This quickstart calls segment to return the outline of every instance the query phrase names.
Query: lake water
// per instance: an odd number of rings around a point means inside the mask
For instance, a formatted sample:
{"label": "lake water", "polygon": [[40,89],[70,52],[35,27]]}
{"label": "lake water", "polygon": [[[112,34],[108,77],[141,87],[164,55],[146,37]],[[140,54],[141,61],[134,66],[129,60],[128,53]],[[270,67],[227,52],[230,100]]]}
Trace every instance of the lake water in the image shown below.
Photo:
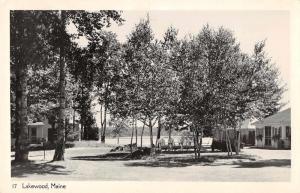
{"label": "lake water", "polygon": [[[119,145],[123,145],[130,144],[131,138],[132,137],[120,137],[119,140]],[[106,138],[105,141],[106,144],[110,144],[115,145],[117,144],[117,138]],[[143,136],[143,146],[150,146],[150,136]],[[174,140],[176,145],[178,145],[180,138],[180,136],[172,136],[172,137]],[[141,142],[141,138],[139,135],[137,139],[137,145],[140,146]],[[161,136],[165,141],[167,144],[168,140],[168,136]],[[155,145],[156,140],[156,136],[153,136],[153,142]],[[133,143],[135,143],[136,141],[135,135],[133,138]]]}
{"label": "lake water", "polygon": [[[130,144],[131,138],[132,137],[120,137],[119,140],[119,145],[123,145]],[[105,141],[106,144],[117,145],[117,138],[106,138]],[[143,136],[143,146],[150,146],[150,136]],[[181,136],[172,136],[173,140],[174,138],[175,145],[179,145],[180,140]],[[212,138],[208,137],[204,137],[203,140],[203,144],[207,144],[212,142]],[[137,144],[139,147],[141,142],[141,138],[139,135],[137,139]],[[167,145],[168,142],[168,136],[161,136],[161,139],[162,137],[165,141]],[[156,136],[153,136],[153,142],[155,145],[156,140]],[[133,143],[135,143],[136,141],[135,135],[133,138]]]}

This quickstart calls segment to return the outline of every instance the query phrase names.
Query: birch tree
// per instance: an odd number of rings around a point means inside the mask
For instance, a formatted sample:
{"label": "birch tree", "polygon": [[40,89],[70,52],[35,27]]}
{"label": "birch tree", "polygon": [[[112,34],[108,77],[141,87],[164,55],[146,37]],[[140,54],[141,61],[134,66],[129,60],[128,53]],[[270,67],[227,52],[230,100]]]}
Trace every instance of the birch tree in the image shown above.
{"label": "birch tree", "polygon": [[51,25],[47,19],[49,15],[45,14],[42,14],[42,11],[10,11],[10,23],[11,21],[10,30],[11,72],[15,82],[14,86],[11,90],[15,93],[15,116],[16,122],[15,126],[16,140],[16,148],[15,161],[27,161],[29,149],[28,132],[27,126],[28,122],[28,107],[27,103],[28,89],[28,69],[32,67],[36,67],[46,62],[48,58],[43,57],[49,50],[47,44],[47,33],[45,33],[46,28]]}
{"label": "birch tree", "polygon": [[13,72],[15,72],[16,84],[16,131],[17,135],[16,146],[16,160],[20,161],[24,161],[28,160],[27,117],[27,90],[28,68],[32,65],[40,66],[41,61],[53,57],[49,54],[51,50],[56,53],[59,59],[60,82],[59,87],[60,92],[59,99],[60,108],[59,119],[59,136],[57,142],[57,147],[55,153],[54,160],[63,160],[64,148],[64,135],[65,101],[65,95],[66,59],[70,46],[70,40],[71,36],[66,32],[66,27],[71,21],[76,27],[80,35],[85,35],[88,39],[95,34],[94,32],[101,29],[106,26],[110,25],[111,19],[121,23],[122,20],[118,11],[100,11],[96,12],[76,11],[11,11],[11,48],[12,54],[11,61]]}

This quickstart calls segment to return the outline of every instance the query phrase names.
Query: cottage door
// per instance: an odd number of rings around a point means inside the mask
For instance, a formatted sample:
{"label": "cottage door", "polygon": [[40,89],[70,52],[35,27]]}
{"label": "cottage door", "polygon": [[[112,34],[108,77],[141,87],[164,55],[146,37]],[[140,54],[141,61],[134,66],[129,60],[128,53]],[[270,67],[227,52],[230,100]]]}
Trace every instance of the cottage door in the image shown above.
{"label": "cottage door", "polygon": [[37,129],[38,128],[35,127],[31,128],[31,143],[37,143]]}
{"label": "cottage door", "polygon": [[249,144],[252,146],[256,145],[255,144],[255,131],[249,131],[248,145]]}
{"label": "cottage door", "polygon": [[271,127],[270,126],[266,126],[265,129],[265,146],[271,146]]}

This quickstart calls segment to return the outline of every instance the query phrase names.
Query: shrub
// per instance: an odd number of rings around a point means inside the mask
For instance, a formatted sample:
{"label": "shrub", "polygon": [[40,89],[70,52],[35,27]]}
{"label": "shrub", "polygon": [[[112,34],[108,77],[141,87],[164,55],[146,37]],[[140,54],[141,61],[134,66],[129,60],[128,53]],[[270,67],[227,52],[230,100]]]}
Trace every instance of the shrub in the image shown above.
{"label": "shrub", "polygon": [[256,138],[257,140],[262,141],[263,137],[263,135],[261,134],[259,135],[257,135]]}
{"label": "shrub", "polygon": [[274,134],[276,135],[273,135],[272,139],[275,141],[278,141],[280,139],[280,135],[278,134]]}

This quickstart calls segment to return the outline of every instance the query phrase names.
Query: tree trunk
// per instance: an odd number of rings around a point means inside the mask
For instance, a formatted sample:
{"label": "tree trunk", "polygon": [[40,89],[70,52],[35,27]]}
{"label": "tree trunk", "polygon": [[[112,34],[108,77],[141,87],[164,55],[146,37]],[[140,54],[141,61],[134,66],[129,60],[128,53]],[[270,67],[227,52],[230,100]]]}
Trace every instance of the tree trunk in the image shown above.
{"label": "tree trunk", "polygon": [[106,118],[107,114],[108,98],[107,94],[108,90],[108,82],[105,86],[105,90],[104,103],[104,111],[103,124],[103,128],[101,136],[101,143],[105,143],[106,128],[107,122],[106,123],[107,119]]}
{"label": "tree trunk", "polygon": [[194,129],[193,134],[194,147],[194,151],[195,159],[197,159],[197,155],[196,144],[196,138],[195,131]]}
{"label": "tree trunk", "polygon": [[198,148],[199,148],[198,153],[198,157],[200,160],[201,152],[202,145],[203,133],[203,127],[201,127],[201,133],[200,142]]}
{"label": "tree trunk", "polygon": [[84,140],[88,140],[88,129],[86,128],[89,128],[85,126],[87,125],[83,126],[84,130]]}
{"label": "tree trunk", "polygon": [[236,155],[238,154],[237,149],[237,145],[236,132],[236,127],[234,127],[234,147]]}
{"label": "tree trunk", "polygon": [[200,158],[200,154],[199,141],[199,132],[196,127],[193,129],[193,132],[194,144],[194,148],[195,160],[196,160]]}
{"label": "tree trunk", "polygon": [[238,138],[239,137],[238,134],[238,130],[237,132],[236,127],[234,127],[234,141],[235,151],[236,155],[239,155],[239,145],[240,147]]}
{"label": "tree trunk", "polygon": [[240,149],[240,137],[241,139],[240,135],[241,127],[241,123],[238,124],[237,138],[237,149],[239,151],[237,151],[239,155]]}
{"label": "tree trunk", "polygon": [[[58,138],[56,142],[56,146],[55,153],[53,158],[53,162],[54,161],[64,160],[65,140],[65,107],[66,103],[65,92],[65,76],[66,78],[65,69],[64,46],[63,43],[64,40],[62,40],[60,50],[60,62],[59,60],[60,68],[59,91],[60,91],[59,102],[59,110],[58,129]],[[62,32],[65,32],[65,24],[64,11],[61,11],[61,28]],[[63,36],[62,33],[61,36]]]}
{"label": "tree trunk", "polygon": [[[23,162],[28,160],[29,149],[28,130],[27,106],[27,79],[28,81],[27,72],[27,65],[23,63],[19,62],[16,71],[16,80],[17,78],[16,85],[16,140],[15,144],[16,148],[15,153],[15,161],[19,161]],[[22,58],[22,53],[21,56]]]}
{"label": "tree trunk", "polygon": [[143,140],[143,135],[145,126],[145,122],[143,122],[143,125],[141,135],[141,146],[142,148]]}
{"label": "tree trunk", "polygon": [[101,141],[102,143],[106,143],[105,142],[106,129],[107,123],[106,115],[107,111],[107,105],[105,100],[104,111],[104,124],[102,136]]}
{"label": "tree trunk", "polygon": [[155,143],[157,147],[158,140],[160,139],[161,129],[161,121],[159,116],[158,121],[157,134],[156,143]]}
{"label": "tree trunk", "polygon": [[83,123],[82,126],[82,140],[86,140],[86,133],[85,135],[86,131],[85,133],[85,127]]}
{"label": "tree trunk", "polygon": [[69,119],[67,118],[65,118],[65,123],[64,121],[65,125],[65,139],[67,142],[67,138],[70,132],[70,128],[68,128]]}
{"label": "tree trunk", "polygon": [[104,103],[104,113],[102,112],[103,108],[101,104],[101,110],[100,108],[101,114],[100,112],[101,118],[100,120],[101,124],[101,143],[105,143],[105,139],[106,127],[106,110],[107,112],[106,105],[106,100]]}
{"label": "tree trunk", "polygon": [[240,129],[237,134],[237,139],[238,137],[237,141],[238,153],[240,152]]}
{"label": "tree trunk", "polygon": [[103,114],[102,109],[103,111],[102,106],[102,104],[100,104],[100,130],[99,135],[99,139],[102,143],[102,139],[103,125]]}
{"label": "tree trunk", "polygon": [[169,142],[171,139],[172,128],[169,128],[168,137]]}
{"label": "tree trunk", "polygon": [[72,127],[74,133],[75,131],[75,108],[73,106],[73,124]]}
{"label": "tree trunk", "polygon": [[196,145],[197,155],[196,159],[199,159],[200,158],[200,154],[199,141],[199,132],[196,128]]}
{"label": "tree trunk", "polygon": [[65,64],[63,59],[61,55],[60,67],[60,78],[59,85],[60,91],[59,106],[59,110],[58,129],[58,138],[56,142],[56,146],[55,153],[53,158],[53,162],[54,161],[64,160],[65,138]]}
{"label": "tree trunk", "polygon": [[80,141],[83,140],[83,124],[80,120]]}
{"label": "tree trunk", "polygon": [[153,131],[152,133],[153,129],[152,122],[150,118],[149,119],[149,123],[150,137],[150,141],[151,153],[149,154],[153,155],[155,153],[154,149],[155,150],[153,146]]}
{"label": "tree trunk", "polygon": [[153,135],[152,128],[153,130],[152,123],[153,122],[149,121],[149,128],[150,134],[149,132],[150,136],[150,146],[152,149],[153,145]]}
{"label": "tree trunk", "polygon": [[228,139],[227,134],[227,130],[225,130],[225,137],[226,147],[228,155],[229,156],[230,156],[230,152],[229,143],[227,137]]}
{"label": "tree trunk", "polygon": [[131,154],[133,152],[132,149],[132,145],[134,133],[134,119],[133,117],[132,131],[131,135],[130,148]]}
{"label": "tree trunk", "polygon": [[[226,134],[226,139],[228,143],[229,150],[228,155],[232,156],[232,150],[230,137],[229,137],[227,129],[225,130]],[[229,155],[229,153],[230,153],[230,154]]]}
{"label": "tree trunk", "polygon": [[135,142],[137,146],[138,137],[137,128],[137,118],[135,121],[135,137],[136,139]]}

